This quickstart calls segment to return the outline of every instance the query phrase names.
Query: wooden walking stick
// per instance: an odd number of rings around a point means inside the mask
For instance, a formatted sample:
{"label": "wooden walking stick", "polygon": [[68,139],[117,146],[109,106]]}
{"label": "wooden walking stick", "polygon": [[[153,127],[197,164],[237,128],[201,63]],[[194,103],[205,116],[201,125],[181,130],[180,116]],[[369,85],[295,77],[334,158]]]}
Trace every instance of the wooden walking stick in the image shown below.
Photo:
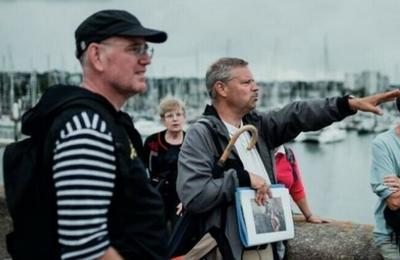
{"label": "wooden walking stick", "polygon": [[252,125],[245,125],[240,128],[234,133],[229,142],[223,153],[217,163],[218,167],[223,167],[234,146],[234,145],[238,138],[242,133],[246,131],[250,131],[252,135],[249,145],[247,147],[248,151],[254,148],[258,138],[258,132],[256,128]]}

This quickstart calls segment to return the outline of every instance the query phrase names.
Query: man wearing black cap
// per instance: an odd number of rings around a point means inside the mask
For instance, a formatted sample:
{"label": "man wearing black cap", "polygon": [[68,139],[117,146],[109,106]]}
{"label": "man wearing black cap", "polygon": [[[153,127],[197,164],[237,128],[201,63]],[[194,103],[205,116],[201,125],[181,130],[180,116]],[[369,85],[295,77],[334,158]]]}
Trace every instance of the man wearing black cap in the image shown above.
{"label": "man wearing black cap", "polygon": [[128,98],[138,93],[142,93],[146,90],[145,79],[144,75],[146,70],[146,66],[150,64],[152,54],[149,50],[146,41],[158,43],[164,42],[167,38],[167,34],[163,32],[145,28],[140,23],[135,16],[125,11],[111,10],[96,13],[85,20],[77,29],[75,33],[76,43],[76,54],[82,65],[84,73],[83,86],[88,89],[100,94],[107,98],[116,109],[119,109]]}
{"label": "man wearing black cap", "polygon": [[104,10],[93,14],[81,23],[75,32],[76,44],[76,56],[84,69],[82,87],[56,86],[49,88],[36,106],[23,116],[23,132],[33,137],[45,134],[48,161],[42,167],[49,176],[47,191],[49,195],[43,201],[43,215],[49,215],[49,220],[44,232],[55,245],[47,247],[42,244],[45,255],[30,253],[31,259],[166,259],[166,232],[161,196],[150,185],[145,169],[139,157],[142,149],[140,135],[132,125],[132,121],[127,114],[120,111],[121,106],[131,97],[146,90],[145,72],[153,57],[146,42],[163,43],[167,38],[167,33],[143,27],[136,17],[126,11],[116,10]]}

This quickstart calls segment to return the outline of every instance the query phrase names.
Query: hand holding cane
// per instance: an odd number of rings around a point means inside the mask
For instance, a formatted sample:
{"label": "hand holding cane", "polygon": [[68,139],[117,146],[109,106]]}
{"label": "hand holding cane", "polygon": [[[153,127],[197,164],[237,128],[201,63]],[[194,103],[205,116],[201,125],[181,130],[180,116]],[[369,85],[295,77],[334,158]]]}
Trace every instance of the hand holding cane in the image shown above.
{"label": "hand holding cane", "polygon": [[[235,143],[241,134],[246,131],[250,131],[252,135],[250,142],[247,147],[248,151],[249,150],[254,148],[258,138],[258,134],[257,130],[254,126],[250,125],[246,125],[237,130],[239,131],[234,133],[229,142],[223,153],[217,163],[216,166],[219,172],[222,172],[225,162],[228,158],[233,148]],[[249,175],[251,183],[251,187],[256,190],[256,200],[257,204],[261,205],[265,203],[266,196],[269,192],[269,189],[264,179],[254,174],[249,172]],[[272,194],[268,194],[270,196]]]}
{"label": "hand holding cane", "polygon": [[246,131],[250,131],[252,135],[250,142],[247,147],[248,151],[254,148],[258,138],[258,133],[256,128],[252,125],[245,125],[237,130],[233,135],[230,140],[227,146],[223,152],[223,153],[217,163],[218,164],[222,166],[223,166],[225,162],[229,156],[233,148],[235,143],[241,134],[245,132]]}

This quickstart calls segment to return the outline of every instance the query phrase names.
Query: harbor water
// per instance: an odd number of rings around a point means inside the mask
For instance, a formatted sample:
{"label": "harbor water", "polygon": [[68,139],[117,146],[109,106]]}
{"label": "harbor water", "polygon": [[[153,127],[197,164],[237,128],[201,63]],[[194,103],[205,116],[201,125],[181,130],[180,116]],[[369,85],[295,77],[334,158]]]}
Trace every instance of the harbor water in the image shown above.
{"label": "harbor water", "polygon": [[364,224],[374,224],[374,208],[377,201],[377,197],[372,191],[369,183],[370,177],[371,149],[371,144],[375,135],[370,134],[366,135],[360,135],[353,131],[348,131],[347,136],[343,141],[324,144],[296,142],[291,144],[298,161],[306,191],[307,197],[313,213],[322,217],[332,218],[338,220],[351,221]]}
{"label": "harbor water", "polygon": [[[349,131],[345,140],[339,142],[326,144],[295,142],[289,144],[293,149],[297,158],[302,174],[308,200],[314,214],[321,216],[338,220],[351,221],[366,224],[373,224],[373,211],[377,198],[372,192],[369,183],[369,170],[371,158],[371,145],[374,135],[360,135],[355,132]],[[3,156],[4,149],[0,147],[0,156]],[[1,172],[0,177],[1,184],[3,179],[3,175]],[[0,164],[2,172],[2,158]],[[294,205],[294,211],[299,211],[297,210]]]}

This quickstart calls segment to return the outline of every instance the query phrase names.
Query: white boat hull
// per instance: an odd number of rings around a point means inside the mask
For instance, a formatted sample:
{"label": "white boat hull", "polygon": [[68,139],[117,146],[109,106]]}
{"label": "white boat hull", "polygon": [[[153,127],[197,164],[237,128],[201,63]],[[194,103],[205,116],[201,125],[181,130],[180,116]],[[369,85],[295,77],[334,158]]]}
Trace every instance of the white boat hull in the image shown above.
{"label": "white boat hull", "polygon": [[310,142],[325,143],[329,143],[341,141],[345,139],[347,135],[347,134],[346,130],[340,129],[336,127],[331,126],[318,131],[305,132],[300,135],[297,139],[299,141]]}

